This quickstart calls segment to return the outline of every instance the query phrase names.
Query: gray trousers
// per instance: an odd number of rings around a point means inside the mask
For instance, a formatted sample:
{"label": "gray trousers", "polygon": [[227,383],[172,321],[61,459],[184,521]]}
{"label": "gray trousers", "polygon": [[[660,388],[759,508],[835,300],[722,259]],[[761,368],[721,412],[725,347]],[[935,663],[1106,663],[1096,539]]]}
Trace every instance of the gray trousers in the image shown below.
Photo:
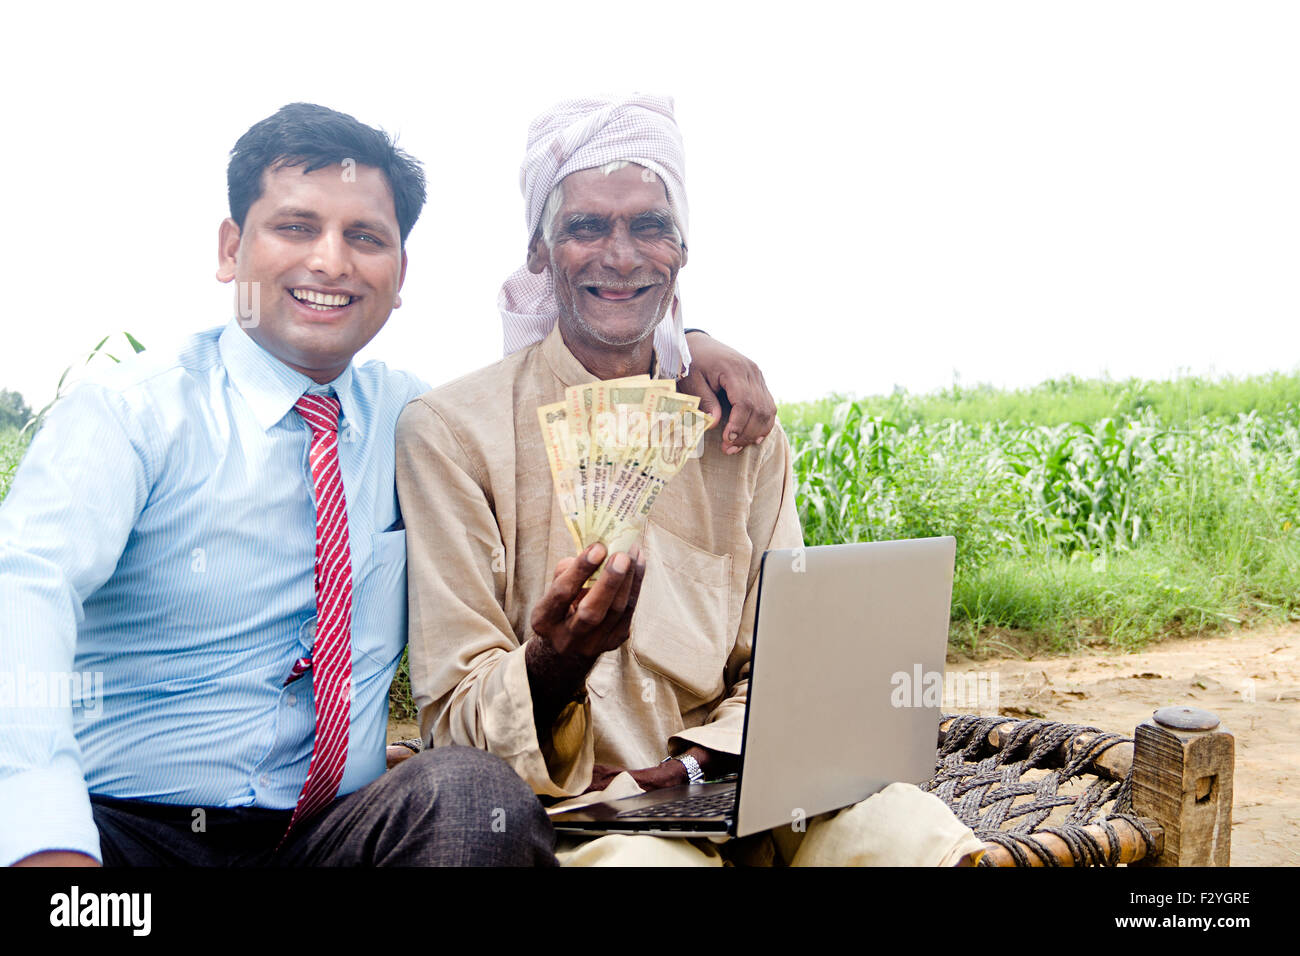
{"label": "gray trousers", "polygon": [[293,811],[256,808],[202,808],[91,796],[94,819],[100,834],[102,859],[106,866],[554,866],[554,836],[548,817],[528,786],[501,760],[478,749],[451,746],[427,750],[404,761],[363,788],[338,799],[310,820],[300,823],[281,849],[277,849]]}

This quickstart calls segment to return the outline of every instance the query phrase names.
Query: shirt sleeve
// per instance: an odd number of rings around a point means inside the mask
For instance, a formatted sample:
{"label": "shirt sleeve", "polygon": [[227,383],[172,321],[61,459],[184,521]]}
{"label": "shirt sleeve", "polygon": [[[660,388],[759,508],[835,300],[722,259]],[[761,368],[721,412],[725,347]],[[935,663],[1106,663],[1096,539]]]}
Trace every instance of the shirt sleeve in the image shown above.
{"label": "shirt sleeve", "polygon": [[150,482],[145,431],[117,393],[98,386],[82,385],[58,401],[33,441],[0,508],[0,702],[0,866],[44,850],[73,850],[100,859],[99,835],[93,821],[68,693],[73,678],[77,631],[85,601],[112,573],[147,497]]}
{"label": "shirt sleeve", "polygon": [[726,664],[727,694],[712,711],[703,724],[677,733],[669,742],[670,753],[678,753],[694,745],[719,752],[739,755],[741,751],[760,570],[763,555],[768,549],[803,548],[803,540],[797,512],[790,445],[779,423],[760,448],[763,456],[752,490],[747,529],[753,546],[742,613],[733,650]]}
{"label": "shirt sleeve", "polygon": [[504,759],[537,793],[558,796],[580,794],[589,783],[594,763],[594,737],[588,701],[567,705],[544,742],[537,735],[523,646],[505,612],[504,546],[482,475],[440,415],[420,399],[406,407],[397,426],[396,470],[398,493],[407,530],[410,664],[413,699],[420,713],[421,734],[434,745],[459,744],[486,750]]}

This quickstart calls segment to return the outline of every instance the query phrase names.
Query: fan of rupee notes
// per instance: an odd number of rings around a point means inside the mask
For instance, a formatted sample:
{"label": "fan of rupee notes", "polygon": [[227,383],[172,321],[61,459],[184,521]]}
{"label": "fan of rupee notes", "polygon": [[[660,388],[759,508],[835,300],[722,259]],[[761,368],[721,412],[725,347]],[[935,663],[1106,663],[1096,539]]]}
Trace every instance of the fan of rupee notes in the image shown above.
{"label": "fan of rupee notes", "polygon": [[604,542],[610,555],[626,550],[640,537],[651,509],[664,486],[694,454],[712,419],[698,410],[698,397],[676,392],[675,383],[644,375],[596,382],[567,388],[564,401],[539,407],[538,417],[560,507],[579,553],[595,542]]}

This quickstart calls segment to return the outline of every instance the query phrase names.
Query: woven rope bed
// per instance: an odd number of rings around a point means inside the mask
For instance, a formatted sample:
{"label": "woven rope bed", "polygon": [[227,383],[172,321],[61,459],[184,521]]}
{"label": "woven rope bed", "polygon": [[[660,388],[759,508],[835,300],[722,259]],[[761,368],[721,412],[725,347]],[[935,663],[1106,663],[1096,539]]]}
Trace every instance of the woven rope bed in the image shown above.
{"label": "woven rope bed", "polygon": [[1133,738],[1091,727],[1040,720],[945,715],[935,777],[923,788],[938,795],[987,846],[981,866],[1110,866],[1158,857],[1163,847],[1163,830],[1156,822],[1133,813],[1132,798]]}

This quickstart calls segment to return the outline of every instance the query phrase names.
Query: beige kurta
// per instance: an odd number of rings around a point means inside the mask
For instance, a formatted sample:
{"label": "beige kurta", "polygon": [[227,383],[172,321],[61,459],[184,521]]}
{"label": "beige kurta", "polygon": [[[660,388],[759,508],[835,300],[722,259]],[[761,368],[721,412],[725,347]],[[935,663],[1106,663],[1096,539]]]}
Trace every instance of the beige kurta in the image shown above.
{"label": "beige kurta", "polygon": [[566,797],[586,790],[595,763],[633,769],[648,767],[692,744],[729,753],[740,752],[760,560],[765,549],[802,546],[795,505],[788,440],[778,426],[763,444],[729,457],[721,453],[718,429],[705,435],[702,456],[688,462],[658,497],[643,540],[648,565],[628,642],[602,656],[587,678],[587,694],[540,735],[534,726],[523,645],[531,636],[531,609],[545,595],[558,560],[574,556],[574,545],[558,506],[536,416],[538,406],[562,400],[565,387],[597,380],[568,351],[557,328],[544,341],[410,402],[397,427],[397,484],[407,533],[411,682],[422,734],[433,745],[456,743],[487,749],[505,759],[538,793]]}

